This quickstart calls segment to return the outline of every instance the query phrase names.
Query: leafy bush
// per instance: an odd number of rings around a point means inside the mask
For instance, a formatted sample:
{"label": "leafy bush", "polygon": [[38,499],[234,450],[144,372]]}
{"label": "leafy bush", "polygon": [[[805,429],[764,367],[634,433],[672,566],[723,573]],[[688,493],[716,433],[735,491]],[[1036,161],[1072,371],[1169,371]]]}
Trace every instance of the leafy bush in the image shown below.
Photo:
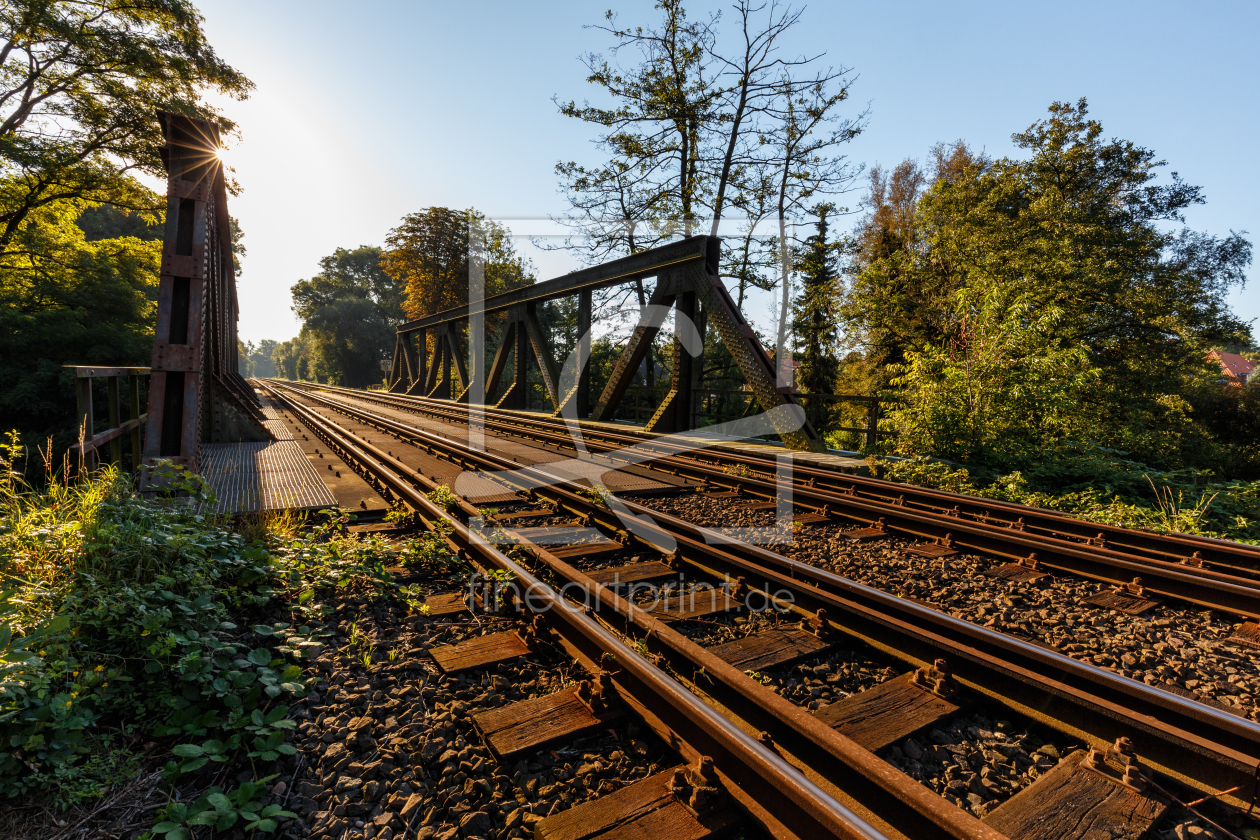
{"label": "leafy bush", "polygon": [[[128,478],[109,468],[74,485],[51,480],[38,492],[26,485],[16,465],[22,452],[14,437],[0,451],[0,572],[9,588],[0,599],[0,796],[48,790],[63,806],[94,795],[134,759],[109,735],[112,729],[174,738],[166,773],[170,779],[227,761],[270,762],[295,751],[284,740],[293,726],[286,701],[306,693],[302,666],[322,649],[322,608],[314,606],[315,590],[366,582],[380,590],[391,582],[385,567],[398,562],[398,551],[380,539],[361,540],[344,535],[345,514],[334,514],[298,535],[287,523],[245,523],[244,529],[270,536],[248,541],[228,522],[198,513],[212,501],[199,483],[175,473],[167,483],[184,489],[180,496],[144,497],[135,492]],[[250,829],[273,831],[277,814],[249,809],[258,792],[242,793],[243,787],[215,794],[227,798]],[[168,813],[168,837],[181,837],[179,825],[201,825],[206,809],[195,804],[182,816]],[[242,624],[241,616],[285,614],[289,621]],[[230,820],[217,798],[210,796],[216,826]]]}

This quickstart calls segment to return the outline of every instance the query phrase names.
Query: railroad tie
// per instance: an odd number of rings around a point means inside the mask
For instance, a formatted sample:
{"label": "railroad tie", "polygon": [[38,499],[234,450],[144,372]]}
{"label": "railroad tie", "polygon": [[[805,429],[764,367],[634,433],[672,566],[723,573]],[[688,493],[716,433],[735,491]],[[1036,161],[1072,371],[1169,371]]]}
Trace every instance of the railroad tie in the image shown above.
{"label": "railroad tie", "polygon": [[1111,840],[1139,840],[1163,815],[1170,804],[1148,780],[1127,738],[1119,738],[1111,750],[1094,749],[1072,753],[1050,771],[987,815],[982,821],[1014,840],[1083,840],[1105,836]]}

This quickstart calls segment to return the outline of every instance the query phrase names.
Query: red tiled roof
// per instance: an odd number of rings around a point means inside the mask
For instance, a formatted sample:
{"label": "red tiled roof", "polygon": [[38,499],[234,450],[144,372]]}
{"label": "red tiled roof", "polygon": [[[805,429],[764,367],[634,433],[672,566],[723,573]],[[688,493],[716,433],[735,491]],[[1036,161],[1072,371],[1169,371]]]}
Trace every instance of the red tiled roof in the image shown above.
{"label": "red tiled roof", "polygon": [[1209,352],[1209,358],[1217,361],[1225,374],[1239,380],[1245,377],[1250,378],[1256,367],[1256,363],[1237,354],[1218,351]]}

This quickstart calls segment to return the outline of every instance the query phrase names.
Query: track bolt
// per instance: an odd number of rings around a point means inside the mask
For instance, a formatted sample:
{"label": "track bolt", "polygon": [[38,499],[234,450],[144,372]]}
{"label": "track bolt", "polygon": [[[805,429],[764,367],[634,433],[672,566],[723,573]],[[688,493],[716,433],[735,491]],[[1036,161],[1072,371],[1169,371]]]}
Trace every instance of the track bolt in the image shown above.
{"label": "track bolt", "polygon": [[911,680],[917,686],[930,690],[933,684],[929,679],[927,670],[921,668],[915,670]]}
{"label": "track bolt", "polygon": [[1102,750],[1096,747],[1091,747],[1089,754],[1084,763],[1090,768],[1101,771],[1106,769],[1106,753]]}
{"label": "track bolt", "polygon": [[701,811],[705,809],[707,797],[704,788],[696,788],[691,791],[691,795],[688,803],[693,811]]}
{"label": "track bolt", "polygon": [[828,635],[830,628],[826,618],[826,613],[824,608],[820,608],[817,612],[815,616],[803,622],[808,630],[820,638]]}
{"label": "track bolt", "polygon": [[1187,565],[1202,568],[1204,563],[1201,552],[1195,551],[1190,558],[1184,558],[1179,562],[1183,565]]}
{"label": "track bolt", "polygon": [[685,794],[689,787],[686,778],[685,771],[681,768],[677,768],[669,785],[669,789],[676,794]]}
{"label": "track bolt", "polygon": [[1127,737],[1121,736],[1114,741],[1113,749],[1122,759],[1127,764],[1133,763],[1136,757],[1136,753],[1131,740]]}
{"label": "track bolt", "polygon": [[1122,781],[1125,785],[1136,790],[1144,790],[1146,786],[1146,780],[1137,764],[1128,764],[1125,769]]}

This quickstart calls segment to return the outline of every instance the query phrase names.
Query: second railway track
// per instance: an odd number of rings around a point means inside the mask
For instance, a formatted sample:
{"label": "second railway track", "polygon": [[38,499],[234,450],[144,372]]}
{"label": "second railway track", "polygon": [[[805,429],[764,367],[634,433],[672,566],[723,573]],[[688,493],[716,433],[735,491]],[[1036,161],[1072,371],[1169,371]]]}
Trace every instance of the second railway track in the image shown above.
{"label": "second railway track", "polygon": [[[1260,548],[1178,534],[1169,535],[1098,525],[1049,511],[919,488],[797,464],[792,467],[790,503],[797,510],[866,526],[874,536],[881,532],[906,536],[926,542],[928,556],[964,549],[1008,561],[1013,575],[1054,569],[1115,586],[1117,599],[1139,604],[1151,597],[1183,601],[1250,618],[1260,618]],[[633,464],[710,487],[728,489],[750,498],[771,502],[783,495],[773,459],[735,455],[712,449],[695,452],[672,440],[645,439],[583,428],[582,443],[591,453],[602,455],[609,470]],[[467,424],[467,407],[414,398],[302,384],[315,400],[340,396],[341,408],[366,403]],[[490,411],[483,421],[487,432],[525,437],[577,455],[569,430],[510,413]]]}
{"label": "second railway track", "polygon": [[[804,623],[785,644],[801,647],[797,655],[836,636],[868,645],[902,663],[908,674],[886,690],[958,708],[974,700],[995,703],[1095,747],[1115,745],[1115,751],[1093,755],[1090,772],[1137,795],[1170,798],[1178,785],[1241,802],[1253,800],[1260,747],[1260,725],[943,614],[751,545],[716,541],[710,531],[622,499],[609,507],[592,499],[578,485],[402,423],[382,414],[287,388],[271,388],[304,425],[387,494],[432,521],[435,511],[421,493],[435,483],[385,450],[303,403],[319,402],[395,438],[479,472],[489,471],[526,505],[547,504],[532,514],[554,512],[574,516],[623,550],[634,544],[662,559],[654,562],[717,583],[712,599],[753,592],[779,603]],[[672,673],[677,684],[808,782],[795,811],[788,803],[756,799],[727,766],[767,768],[775,763],[753,748],[742,765],[730,749],[711,756],[745,812],[782,836],[886,836],[1033,837],[1021,828],[1038,804],[1015,797],[980,823],[900,772],[845,735],[844,709],[814,715],[765,688],[721,655],[696,644],[671,627],[671,616],[639,608],[622,593],[576,567],[599,547],[581,544],[548,551],[521,533],[507,534],[528,558],[528,569],[488,545],[477,508],[464,501],[452,536],[464,552],[490,567],[510,570],[558,609],[552,622],[593,614],[623,642],[637,640],[633,654],[618,649],[613,682],[630,697],[647,677],[644,667]],[[512,531],[510,513],[489,522],[490,534]],[[901,708],[909,732],[921,728],[922,720]],[[801,819],[831,821],[800,833]],[[1137,744],[1140,763],[1126,745]],[[517,518],[528,522],[529,507]]]}

